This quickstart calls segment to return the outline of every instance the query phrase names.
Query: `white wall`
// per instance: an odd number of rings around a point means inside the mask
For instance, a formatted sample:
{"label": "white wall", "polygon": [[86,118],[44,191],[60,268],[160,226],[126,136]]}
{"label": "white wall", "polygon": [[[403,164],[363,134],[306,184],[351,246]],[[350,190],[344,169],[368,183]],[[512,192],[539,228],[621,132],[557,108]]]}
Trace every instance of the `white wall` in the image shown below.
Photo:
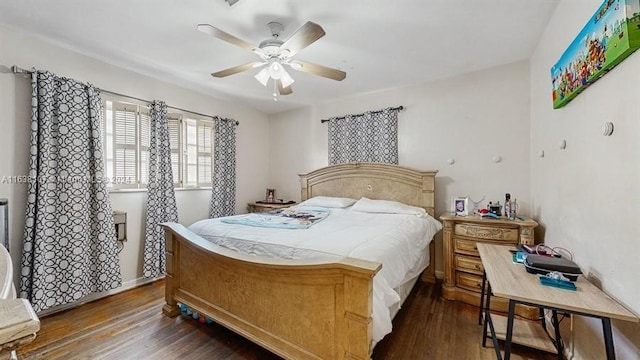
{"label": "white wall", "polygon": [[[335,116],[400,105],[406,108],[399,113],[399,165],[428,170],[439,170],[436,180],[436,215],[449,211],[451,196],[466,195],[477,201],[485,195],[484,207],[489,201],[504,200],[504,194],[508,192],[518,199],[523,214],[527,214],[529,205],[529,62],[520,62],[422,85],[393,89],[299,109],[271,116],[270,134],[271,140],[270,162],[271,166],[270,185],[277,189],[281,198],[300,200],[298,174],[327,165],[327,124],[322,124],[320,120]],[[436,270],[442,270],[441,237],[436,239]],[[492,158],[497,155],[502,157],[502,162],[494,163]],[[449,158],[456,160],[454,166],[447,163]]]}
{"label": "white wall", "polygon": [[[565,0],[560,3],[547,28],[531,60],[531,163],[532,203],[535,216],[546,230],[544,241],[553,246],[561,246],[571,250],[582,269],[603,285],[603,289],[635,312],[640,314],[640,263],[637,259],[640,253],[640,223],[637,218],[637,208],[640,202],[640,52],[636,52],[564,107],[552,110],[550,69],[601,4],[602,0]],[[602,359],[604,355],[601,323],[577,316],[575,331],[575,359]],[[614,321],[614,340],[619,359],[640,359],[640,325]],[[615,130],[611,138],[601,135],[601,129],[605,121],[614,122]],[[567,142],[566,150],[559,150],[558,142],[564,138]],[[542,159],[534,155],[542,148],[547,155]]]}
{"label": "white wall", "polygon": [[[192,91],[129,71],[51,44],[16,30],[0,27],[0,65],[17,65],[24,68],[36,68],[51,71],[60,76],[64,76],[91,83],[100,88],[144,99],[160,99],[170,105],[198,112],[232,118],[241,122],[237,130],[237,212],[246,212],[246,203],[263,197],[268,175],[268,153],[259,150],[268,148],[268,139],[262,135],[268,132],[268,119],[266,115],[246,107],[218,100],[204,94]],[[28,166],[28,154],[31,88],[29,79],[11,74],[0,74],[0,177],[27,174]],[[142,274],[142,256],[146,202],[146,192],[128,192],[124,193],[111,193],[112,207],[128,212],[128,241],[119,257],[125,285],[134,285]],[[26,186],[15,184],[0,184],[0,197],[8,197],[10,204],[12,257],[18,280],[20,257],[23,236]],[[208,217],[210,190],[188,190],[177,192],[176,196],[180,222],[186,224]]]}

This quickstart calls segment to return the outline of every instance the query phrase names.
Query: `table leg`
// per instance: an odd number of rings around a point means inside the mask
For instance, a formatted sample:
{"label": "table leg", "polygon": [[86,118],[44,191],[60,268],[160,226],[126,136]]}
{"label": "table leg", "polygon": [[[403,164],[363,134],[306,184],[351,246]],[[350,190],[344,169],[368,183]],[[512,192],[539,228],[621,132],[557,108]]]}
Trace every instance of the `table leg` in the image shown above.
{"label": "table leg", "polygon": [[607,359],[610,360],[615,360],[616,356],[615,357],[615,352],[612,335],[611,324],[610,318],[602,318],[602,323],[605,343]]}
{"label": "table leg", "polygon": [[[497,360],[503,360],[498,340],[496,336],[496,334],[495,329],[490,317],[490,314],[487,314],[486,317],[485,321],[488,322],[491,331],[492,337],[492,341]],[[486,332],[485,334],[485,340],[486,338]]]}
{"label": "table leg", "polygon": [[553,324],[555,331],[555,343],[556,349],[558,353],[558,358],[559,360],[563,360],[563,346],[561,337],[560,333],[559,324],[558,318],[556,310],[552,310],[552,318]]}
{"label": "table leg", "polygon": [[480,305],[478,319],[478,325],[482,325],[482,314],[484,310],[484,298],[486,283],[486,274],[487,273],[483,272],[481,294],[480,301],[481,299]]}
{"label": "table leg", "polygon": [[510,299],[509,302],[509,310],[507,324],[506,335],[505,340],[505,344],[504,348],[505,348],[504,360],[510,360],[511,345],[513,332],[513,328],[515,312],[515,301]]}
{"label": "table leg", "polygon": [[489,283],[488,288],[486,294],[487,299],[484,303],[485,305],[484,309],[481,309],[485,312],[484,321],[484,328],[482,346],[486,348],[486,342],[488,330],[488,327],[489,323],[487,314],[490,310],[490,299],[491,287]]}
{"label": "table leg", "polygon": [[490,283],[487,282],[487,289],[485,306],[484,327],[482,347],[486,347],[486,342],[488,330],[492,331],[491,332],[492,341],[497,360],[502,360],[502,357],[499,344],[496,335],[495,329],[491,318],[490,311],[491,287]]}

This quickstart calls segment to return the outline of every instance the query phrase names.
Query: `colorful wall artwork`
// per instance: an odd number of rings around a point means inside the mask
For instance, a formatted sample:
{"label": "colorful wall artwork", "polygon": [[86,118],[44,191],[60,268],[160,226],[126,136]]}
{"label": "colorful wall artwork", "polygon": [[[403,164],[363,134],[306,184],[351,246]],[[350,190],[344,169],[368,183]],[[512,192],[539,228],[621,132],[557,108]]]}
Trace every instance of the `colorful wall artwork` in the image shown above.
{"label": "colorful wall artwork", "polygon": [[596,81],[640,47],[640,0],[605,0],[604,2],[563,54],[558,62],[551,68],[553,105],[554,109],[564,106],[590,85]]}

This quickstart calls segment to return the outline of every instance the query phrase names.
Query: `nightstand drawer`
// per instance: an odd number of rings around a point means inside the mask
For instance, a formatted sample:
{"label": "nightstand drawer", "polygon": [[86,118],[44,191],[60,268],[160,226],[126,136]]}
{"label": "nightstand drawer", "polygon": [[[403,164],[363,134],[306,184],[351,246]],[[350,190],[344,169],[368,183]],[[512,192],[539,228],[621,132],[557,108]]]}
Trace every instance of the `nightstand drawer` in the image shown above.
{"label": "nightstand drawer", "polygon": [[505,228],[493,226],[485,226],[473,224],[461,223],[455,225],[454,233],[457,235],[470,237],[478,239],[484,239],[498,241],[503,241],[517,243],[519,236],[517,228]]}
{"label": "nightstand drawer", "polygon": [[465,254],[479,257],[479,254],[477,250],[476,243],[477,241],[472,240],[468,240],[457,238],[454,239],[455,245],[455,250],[454,248],[455,253],[461,253]]}
{"label": "nightstand drawer", "polygon": [[484,269],[481,260],[478,258],[460,255],[456,254],[454,258],[455,264],[456,269],[462,271],[466,271],[482,275]]}
{"label": "nightstand drawer", "polygon": [[296,205],[296,202],[288,202],[286,203],[251,203],[247,204],[247,209],[249,213],[265,212],[272,211]]}
{"label": "nightstand drawer", "polygon": [[482,288],[482,276],[456,271],[456,284],[458,287],[480,293]]}

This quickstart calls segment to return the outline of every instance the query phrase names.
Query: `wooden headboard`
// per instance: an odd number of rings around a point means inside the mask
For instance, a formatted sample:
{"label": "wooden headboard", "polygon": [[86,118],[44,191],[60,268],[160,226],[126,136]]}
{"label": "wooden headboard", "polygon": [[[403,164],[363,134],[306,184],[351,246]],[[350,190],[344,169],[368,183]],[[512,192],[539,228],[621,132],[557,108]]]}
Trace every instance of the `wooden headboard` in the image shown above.
{"label": "wooden headboard", "polygon": [[349,163],[324,167],[305,174],[299,174],[301,182],[301,197],[303,201],[314,196],[323,196],[346,197],[356,199],[364,197],[379,200],[394,200],[405,204],[424,208],[430,215],[434,216],[434,199],[435,184],[434,177],[438,171],[423,171],[392,164],[372,163]]}

